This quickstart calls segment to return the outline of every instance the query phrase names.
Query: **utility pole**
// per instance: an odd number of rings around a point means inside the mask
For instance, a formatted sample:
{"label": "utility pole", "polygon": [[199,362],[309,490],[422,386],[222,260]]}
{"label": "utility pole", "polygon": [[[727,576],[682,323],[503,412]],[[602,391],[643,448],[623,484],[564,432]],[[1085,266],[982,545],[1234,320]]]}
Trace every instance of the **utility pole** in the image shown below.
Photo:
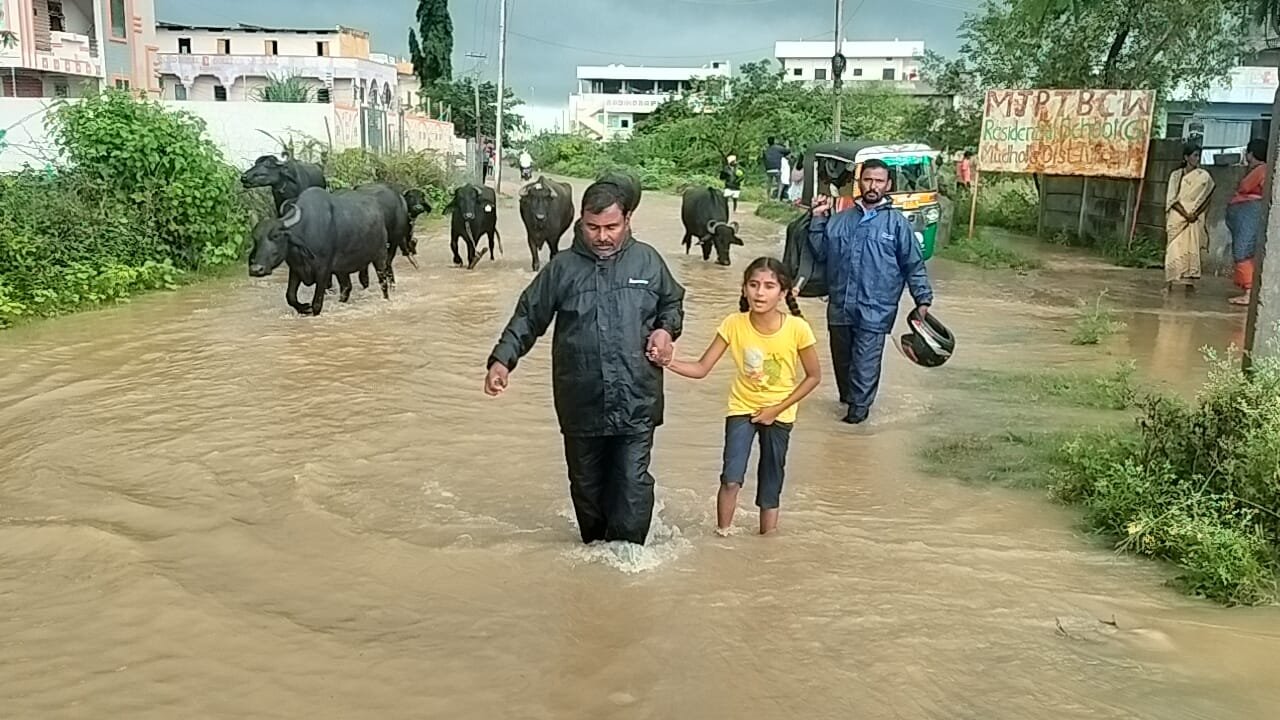
{"label": "utility pole", "polygon": [[[484,183],[483,171],[484,166],[482,152],[481,113],[480,90],[479,92],[480,79],[478,73],[473,78],[474,102],[475,134],[475,169],[480,185]],[[466,57],[482,62],[488,59],[486,53],[467,52]]]}
{"label": "utility pole", "polygon": [[507,37],[506,26],[508,0],[499,0],[499,26],[498,71],[496,110],[495,135],[495,155],[494,160],[495,172],[496,194],[501,195],[502,169],[503,165],[502,158],[503,150],[502,137],[504,114],[505,75],[505,50]]}
{"label": "utility pole", "polygon": [[833,129],[834,141],[840,141],[842,128],[842,75],[845,69],[846,63],[843,53],[842,31],[843,19],[843,0],[835,0],[835,14],[834,47],[832,59],[832,72],[835,101]]}

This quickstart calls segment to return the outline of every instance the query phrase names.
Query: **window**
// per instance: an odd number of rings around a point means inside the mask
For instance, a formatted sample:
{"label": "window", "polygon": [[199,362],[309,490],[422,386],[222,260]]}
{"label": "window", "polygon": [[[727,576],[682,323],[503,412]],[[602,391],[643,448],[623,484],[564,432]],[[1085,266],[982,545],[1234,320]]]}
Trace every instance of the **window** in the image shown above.
{"label": "window", "polygon": [[217,44],[218,54],[231,55],[231,39],[218,39]]}
{"label": "window", "polygon": [[316,43],[317,56],[326,57],[330,55],[329,48],[329,42],[325,41],[321,41]]}
{"label": "window", "polygon": [[183,85],[178,85],[174,87],[175,99],[179,101],[184,101],[188,99],[187,88]]}
{"label": "window", "polygon": [[118,78],[114,82],[115,89],[120,90],[126,90],[130,89],[130,81],[126,79]]}
{"label": "window", "polygon": [[317,90],[316,97],[317,102],[327,104],[331,102],[331,92],[329,88],[325,87]]}
{"label": "window", "polygon": [[111,38],[123,40],[127,38],[127,21],[125,5],[125,0],[110,0],[110,16]]}
{"label": "window", "polygon": [[824,68],[817,68],[814,72],[814,76],[815,80],[824,81],[827,79],[827,70]]}
{"label": "window", "polygon": [[191,54],[192,45],[191,44],[191,38],[178,38],[178,53],[187,55]]}
{"label": "window", "polygon": [[853,68],[852,73],[853,77],[860,77],[864,74],[862,68]]}
{"label": "window", "polygon": [[275,56],[279,54],[278,41],[273,40],[269,40],[264,42],[266,55]]}
{"label": "window", "polygon": [[892,68],[885,68],[882,73],[882,79],[890,81],[895,80],[895,70]]}
{"label": "window", "polygon": [[626,129],[630,127],[630,119],[622,118],[619,126],[623,129]]}
{"label": "window", "polygon": [[218,85],[214,87],[214,97],[215,101],[223,102],[227,101],[227,90],[225,86]]}
{"label": "window", "polygon": [[802,76],[803,72],[801,68],[794,68],[792,72],[794,76],[798,76],[796,77]]}
{"label": "window", "polygon": [[50,24],[50,30],[54,32],[65,32],[65,20],[62,3],[57,0],[49,0],[48,4],[48,8]]}
{"label": "window", "polygon": [[53,89],[54,97],[59,98],[67,98],[69,95],[69,89],[67,84],[54,84]]}

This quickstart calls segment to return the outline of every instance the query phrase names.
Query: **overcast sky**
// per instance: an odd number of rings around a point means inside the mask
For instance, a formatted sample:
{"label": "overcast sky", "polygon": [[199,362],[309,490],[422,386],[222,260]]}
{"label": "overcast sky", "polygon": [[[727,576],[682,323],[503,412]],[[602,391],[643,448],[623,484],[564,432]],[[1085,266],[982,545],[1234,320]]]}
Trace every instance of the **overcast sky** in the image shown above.
{"label": "overcast sky", "polygon": [[[575,66],[609,64],[697,66],[716,58],[737,64],[770,57],[776,40],[831,39],[834,25],[834,0],[509,0],[507,59],[508,85],[532,107],[526,114],[534,126],[550,127],[564,109],[575,84]],[[407,56],[407,32],[415,23],[416,0],[378,0],[364,3],[338,0],[155,0],[158,20],[211,25],[233,25],[238,22],[279,27],[331,27],[339,24],[370,31],[374,51]],[[845,0],[845,38],[859,40],[923,40],[928,48],[950,55],[957,48],[956,29],[966,10],[976,7],[980,0],[899,0],[891,3]],[[499,0],[449,0],[454,28],[454,76],[475,72],[489,79],[496,79]],[[487,63],[465,58],[467,52],[487,53]]]}

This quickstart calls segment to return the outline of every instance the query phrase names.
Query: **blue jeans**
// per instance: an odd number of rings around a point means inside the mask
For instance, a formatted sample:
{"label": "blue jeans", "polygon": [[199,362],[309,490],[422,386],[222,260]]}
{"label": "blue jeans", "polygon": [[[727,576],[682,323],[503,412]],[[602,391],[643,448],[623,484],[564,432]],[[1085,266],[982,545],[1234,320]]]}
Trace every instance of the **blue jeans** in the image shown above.
{"label": "blue jeans", "polygon": [[781,492],[785,474],[785,464],[792,424],[775,421],[771,426],[752,423],[749,415],[727,416],[725,426],[725,438],[721,484],[743,485],[750,457],[752,440],[758,435],[760,448],[757,478],[756,506],[762,509],[775,509],[779,507]]}

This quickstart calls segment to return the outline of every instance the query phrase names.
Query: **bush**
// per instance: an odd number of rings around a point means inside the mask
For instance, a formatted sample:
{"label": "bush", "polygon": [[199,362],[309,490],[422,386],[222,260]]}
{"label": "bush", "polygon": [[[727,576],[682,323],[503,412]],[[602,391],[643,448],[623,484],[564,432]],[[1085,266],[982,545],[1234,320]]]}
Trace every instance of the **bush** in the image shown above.
{"label": "bush", "polygon": [[326,176],[333,188],[347,188],[370,182],[384,182],[423,191],[434,208],[439,208],[448,202],[451,189],[459,180],[446,161],[434,153],[423,151],[377,155],[362,149],[346,149],[328,158],[325,169]]}
{"label": "bush", "polygon": [[1125,323],[1115,320],[1113,312],[1102,305],[1102,300],[1106,293],[1104,290],[1099,296],[1096,304],[1092,309],[1082,303],[1081,316],[1077,319],[1071,341],[1072,345],[1096,345],[1103,339],[1112,335],[1125,327]]}
{"label": "bush", "polygon": [[758,205],[755,212],[757,216],[783,224],[788,224],[796,218],[804,214],[804,210],[791,203],[772,200],[766,200]]}
{"label": "bush", "polygon": [[[976,212],[976,224],[1003,228],[1021,232],[1035,232],[1039,223],[1039,196],[1033,181],[1029,178],[1021,176],[1004,176],[993,174],[984,174],[979,185]],[[960,186],[955,192],[956,218],[967,223],[972,205],[972,194]]]}
{"label": "bush", "polygon": [[55,109],[49,123],[66,163],[45,171],[31,170],[0,176],[0,327],[25,317],[48,316],[90,305],[119,301],[141,291],[171,287],[189,272],[222,265],[242,257],[253,212],[252,195],[239,190],[236,170],[225,164],[215,146],[203,136],[203,123],[190,115],[165,111],[158,103],[138,100],[125,93],[112,91]]}
{"label": "bush", "polygon": [[1277,600],[1276,572],[1280,569],[1280,360],[1260,359],[1246,376],[1231,359],[1219,361],[1211,355],[1215,367],[1194,405],[1170,398],[1148,398],[1141,403],[1143,413],[1134,432],[1111,436],[1103,442],[1074,441],[1066,446],[1068,468],[1059,472],[1054,491],[1060,499],[1085,505],[1089,524],[1096,530],[1117,538],[1122,549],[1172,561],[1183,570],[1178,579],[1188,592],[1234,604],[1268,603]]}
{"label": "bush", "polygon": [[1163,266],[1165,247],[1143,234],[1135,234],[1131,242],[1124,231],[1096,239],[1082,238],[1072,233],[1061,231],[1048,240],[1057,245],[1090,249],[1119,267],[1147,268]]}

